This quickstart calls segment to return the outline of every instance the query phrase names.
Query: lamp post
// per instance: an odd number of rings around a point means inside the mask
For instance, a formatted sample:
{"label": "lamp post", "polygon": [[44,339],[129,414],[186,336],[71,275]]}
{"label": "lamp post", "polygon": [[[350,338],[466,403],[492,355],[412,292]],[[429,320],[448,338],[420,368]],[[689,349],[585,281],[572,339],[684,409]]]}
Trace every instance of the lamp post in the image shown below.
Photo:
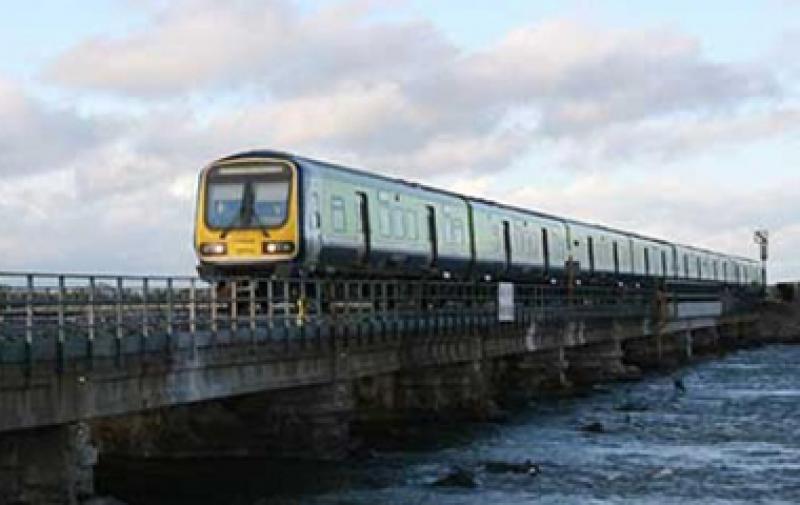
{"label": "lamp post", "polygon": [[766,290],[767,282],[767,275],[766,264],[768,257],[769,231],[763,229],[755,231],[754,238],[755,243],[759,245],[760,249],[760,256],[762,263],[762,284]]}

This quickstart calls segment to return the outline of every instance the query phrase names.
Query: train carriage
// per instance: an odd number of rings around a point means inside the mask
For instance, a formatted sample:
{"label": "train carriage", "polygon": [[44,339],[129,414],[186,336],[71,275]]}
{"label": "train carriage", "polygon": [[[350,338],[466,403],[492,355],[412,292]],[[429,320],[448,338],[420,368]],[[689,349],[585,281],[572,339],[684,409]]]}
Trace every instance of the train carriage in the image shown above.
{"label": "train carriage", "polygon": [[198,270],[204,278],[219,279],[234,275],[260,275],[273,274],[385,276],[492,279],[535,282],[561,280],[604,284],[629,283],[645,286],[665,279],[696,285],[759,286],[762,280],[757,262],[535,212],[302,157],[270,151],[251,151],[216,160],[200,172],[194,244],[199,260]]}
{"label": "train carriage", "polygon": [[567,231],[563,221],[547,216],[508,207],[475,199],[467,199],[472,213],[472,233],[474,244],[474,261],[472,274],[477,277],[486,278],[514,278],[527,277],[532,279],[563,276],[567,255],[566,239]]}

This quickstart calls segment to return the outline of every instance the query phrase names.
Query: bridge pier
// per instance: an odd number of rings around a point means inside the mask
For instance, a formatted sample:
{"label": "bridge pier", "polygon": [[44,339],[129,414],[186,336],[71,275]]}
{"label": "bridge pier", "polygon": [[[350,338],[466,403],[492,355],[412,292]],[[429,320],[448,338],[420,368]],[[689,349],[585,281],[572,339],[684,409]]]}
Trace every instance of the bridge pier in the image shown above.
{"label": "bridge pier", "polygon": [[156,410],[133,415],[97,420],[95,425],[96,437],[100,441],[102,457],[127,460],[146,459],[196,459],[212,457],[285,457],[311,459],[338,459],[346,455],[349,445],[349,428],[353,410],[353,387],[348,382],[335,382],[330,384],[300,387],[262,393]]}
{"label": "bridge pier", "polygon": [[0,503],[7,505],[76,505],[94,495],[94,467],[97,461],[97,451],[92,445],[89,424],[82,422],[6,433],[0,435]]}
{"label": "bridge pier", "polygon": [[457,417],[469,419],[485,419],[496,407],[491,393],[490,368],[491,363],[479,361],[445,366],[434,366],[410,370],[399,374],[396,380],[396,398],[395,409],[404,416]]}
{"label": "bridge pier", "polygon": [[568,379],[576,385],[583,386],[600,382],[606,382],[624,378],[638,377],[641,373],[637,367],[623,364],[624,354],[620,342],[614,339],[609,341],[586,344],[566,349],[565,356],[568,366],[566,372]]}
{"label": "bridge pier", "polygon": [[568,388],[572,386],[566,372],[569,365],[565,357],[565,351],[562,346],[555,349],[538,351],[524,354],[514,359],[509,381],[512,388],[517,389],[528,395],[533,392],[558,390]]}

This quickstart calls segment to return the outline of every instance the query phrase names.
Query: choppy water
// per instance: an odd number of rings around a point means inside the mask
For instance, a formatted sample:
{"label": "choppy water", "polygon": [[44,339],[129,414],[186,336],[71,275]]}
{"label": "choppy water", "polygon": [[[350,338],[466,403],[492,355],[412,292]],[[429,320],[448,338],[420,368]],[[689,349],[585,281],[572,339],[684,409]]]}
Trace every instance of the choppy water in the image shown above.
{"label": "choppy water", "polygon": [[[800,347],[776,346],[734,353],[716,361],[701,363],[666,376],[654,376],[637,383],[611,385],[579,398],[546,401],[527,408],[502,425],[484,424],[424,430],[417,440],[417,449],[400,452],[379,452],[367,460],[342,464],[270,464],[262,462],[212,462],[189,469],[175,467],[175,474],[145,475],[129,489],[111,489],[130,503],[171,504],[280,505],[298,503],[323,505],[436,504],[706,504],[800,503]],[[482,465],[487,461],[521,462],[529,458],[541,465],[539,476],[486,472]],[[433,487],[431,483],[457,465],[474,473],[478,485],[473,489]],[[606,433],[585,433],[579,428],[593,422],[603,423]],[[680,376],[687,391],[678,391],[673,381]]]}

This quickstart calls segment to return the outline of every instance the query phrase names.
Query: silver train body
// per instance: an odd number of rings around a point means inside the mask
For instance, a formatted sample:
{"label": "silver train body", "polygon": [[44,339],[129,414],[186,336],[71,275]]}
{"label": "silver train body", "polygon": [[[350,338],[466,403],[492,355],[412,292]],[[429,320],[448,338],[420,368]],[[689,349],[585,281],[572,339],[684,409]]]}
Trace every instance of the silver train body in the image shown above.
{"label": "silver train body", "polygon": [[760,264],[754,260],[723,254],[488,201],[422,185],[293,155],[268,151],[255,151],[232,156],[286,159],[296,165],[298,175],[300,244],[293,260],[272,264],[267,257],[262,265],[247,264],[247,269],[290,270],[309,274],[464,278],[559,282],[568,279],[578,282],[644,283],[667,280],[745,286],[760,286],[762,277]]}

